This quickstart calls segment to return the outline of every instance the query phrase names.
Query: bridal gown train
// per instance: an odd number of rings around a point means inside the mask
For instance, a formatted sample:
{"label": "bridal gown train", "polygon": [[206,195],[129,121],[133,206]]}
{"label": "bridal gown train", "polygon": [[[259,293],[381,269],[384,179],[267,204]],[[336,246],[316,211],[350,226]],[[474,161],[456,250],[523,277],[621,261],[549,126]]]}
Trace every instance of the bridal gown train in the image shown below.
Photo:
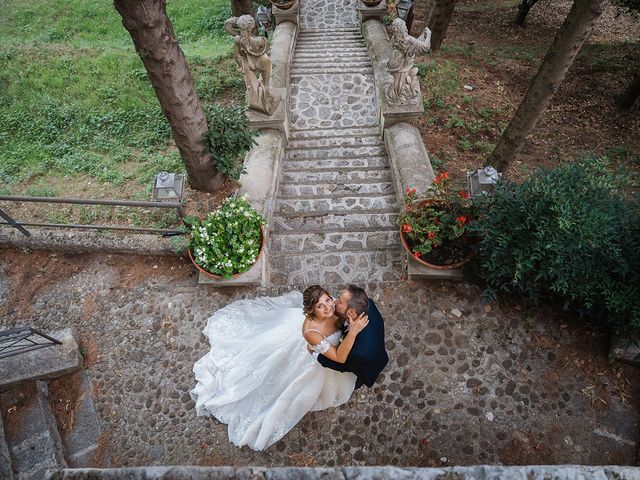
{"label": "bridal gown train", "polygon": [[[198,385],[189,393],[195,402],[197,415],[211,415],[227,425],[230,441],[239,446],[246,445],[255,450],[263,450],[282,438],[307,412],[321,410],[345,403],[354,391],[356,376],[351,373],[342,373],[322,367],[308,351],[301,329],[304,318],[301,292],[293,291],[282,296],[273,298],[265,297],[234,302],[217,311],[208,321],[203,333],[209,340],[212,349],[195,364],[193,370]],[[335,346],[339,344],[341,333],[337,332],[325,338],[327,342]]]}

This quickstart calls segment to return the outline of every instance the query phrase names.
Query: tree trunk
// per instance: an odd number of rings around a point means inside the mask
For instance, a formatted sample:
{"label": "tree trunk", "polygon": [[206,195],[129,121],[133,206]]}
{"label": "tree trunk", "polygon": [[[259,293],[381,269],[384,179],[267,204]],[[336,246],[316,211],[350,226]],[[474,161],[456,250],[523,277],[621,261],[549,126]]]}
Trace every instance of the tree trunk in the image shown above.
{"label": "tree trunk", "polygon": [[433,52],[439,49],[444,38],[453,13],[457,0],[434,0],[428,23],[428,26],[432,32],[431,41],[431,48]]}
{"label": "tree trunk", "polygon": [[510,123],[502,135],[496,147],[486,163],[505,173],[521,149],[526,138],[536,126],[538,120],[562,82],[567,72],[584,42],[588,37],[594,25],[603,12],[607,0],[575,0],[572,7],[563,24],[558,31],[553,43],[549,49],[539,70],[531,83],[527,93]]}
{"label": "tree trunk", "polygon": [[231,0],[231,4],[232,16],[238,17],[245,14],[251,15],[255,20],[255,11],[253,3],[253,0]]}
{"label": "tree trunk", "polygon": [[114,6],[123,19],[123,24],[132,37],[136,50],[144,65],[163,111],[171,127],[173,136],[187,170],[189,183],[194,189],[213,193],[227,179],[215,169],[211,154],[206,151],[201,141],[208,129],[206,118],[196,93],[193,80],[184,55],[178,43],[166,11],[165,0],[114,0]]}
{"label": "tree trunk", "polygon": [[629,110],[634,104],[640,96],[640,74],[636,74],[635,78],[632,81],[623,94],[617,99],[616,103],[617,107],[621,110]]}
{"label": "tree trunk", "polygon": [[523,0],[519,6],[518,11],[516,18],[516,24],[523,27],[526,17],[530,10],[535,4],[539,0]]}

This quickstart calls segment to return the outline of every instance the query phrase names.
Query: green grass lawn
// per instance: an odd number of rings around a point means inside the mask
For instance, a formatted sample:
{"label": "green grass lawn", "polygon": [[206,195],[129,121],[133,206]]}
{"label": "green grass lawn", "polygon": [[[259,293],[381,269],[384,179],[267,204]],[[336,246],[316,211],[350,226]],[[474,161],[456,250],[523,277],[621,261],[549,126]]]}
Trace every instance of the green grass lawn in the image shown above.
{"label": "green grass lawn", "polygon": [[[95,185],[126,185],[128,194],[136,197],[136,190],[148,191],[153,176],[160,170],[180,171],[184,168],[172,144],[170,130],[128,33],[122,25],[121,18],[109,0],[9,0],[4,2],[0,25],[0,193],[17,193],[46,189],[50,195],[64,196],[79,189],[72,188],[74,182]],[[245,88],[230,55],[232,38],[222,30],[223,21],[231,15],[227,0],[173,0],[167,4],[169,17],[192,70],[198,93],[203,103],[239,101]],[[98,190],[83,188],[86,196],[99,196]]]}

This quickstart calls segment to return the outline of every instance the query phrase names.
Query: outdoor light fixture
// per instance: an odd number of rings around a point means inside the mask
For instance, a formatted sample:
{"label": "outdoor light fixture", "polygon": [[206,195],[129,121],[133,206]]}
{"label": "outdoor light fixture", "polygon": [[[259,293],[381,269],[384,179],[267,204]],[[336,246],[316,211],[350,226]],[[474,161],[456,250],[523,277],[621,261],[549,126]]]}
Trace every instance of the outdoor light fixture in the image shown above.
{"label": "outdoor light fixture", "polygon": [[259,25],[263,31],[265,37],[268,37],[268,27],[271,22],[271,9],[261,5],[257,9],[256,14],[256,18]]}
{"label": "outdoor light fixture", "polygon": [[182,200],[184,180],[184,175],[165,172],[160,172],[156,177],[154,184],[152,197],[154,201],[170,201],[181,202]]}
{"label": "outdoor light fixture", "polygon": [[399,0],[396,6],[396,10],[398,18],[402,19],[407,25],[408,30],[412,29],[411,28],[411,24],[413,19],[413,12],[414,0]]}
{"label": "outdoor light fixture", "polygon": [[489,195],[493,190],[496,183],[503,175],[491,166],[487,166],[482,169],[472,172],[467,172],[468,186],[470,197]]}

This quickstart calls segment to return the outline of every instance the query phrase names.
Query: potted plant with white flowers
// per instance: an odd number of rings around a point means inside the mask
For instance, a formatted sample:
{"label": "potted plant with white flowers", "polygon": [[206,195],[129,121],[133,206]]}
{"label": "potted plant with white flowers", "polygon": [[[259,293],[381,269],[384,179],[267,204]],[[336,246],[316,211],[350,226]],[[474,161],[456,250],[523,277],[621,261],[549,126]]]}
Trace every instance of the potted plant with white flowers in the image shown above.
{"label": "potted plant with white flowers", "polygon": [[198,270],[213,278],[222,278],[229,279],[248,271],[258,259],[262,251],[264,239],[264,233],[263,228],[266,224],[264,217],[251,206],[245,196],[235,198],[227,198],[220,207],[203,218],[199,218],[191,216],[183,219],[188,228],[190,235],[189,248],[188,253],[190,258]]}

